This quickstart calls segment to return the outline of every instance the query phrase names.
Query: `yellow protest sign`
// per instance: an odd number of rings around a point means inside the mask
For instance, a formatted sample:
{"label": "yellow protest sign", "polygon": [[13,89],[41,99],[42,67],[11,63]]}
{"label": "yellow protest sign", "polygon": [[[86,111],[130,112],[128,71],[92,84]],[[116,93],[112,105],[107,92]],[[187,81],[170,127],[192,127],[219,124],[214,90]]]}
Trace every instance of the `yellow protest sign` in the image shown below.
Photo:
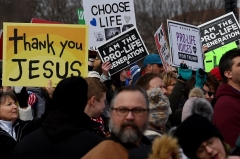
{"label": "yellow protest sign", "polygon": [[88,68],[88,27],[83,25],[54,24],[7,23],[3,23],[4,32],[3,53],[3,74],[2,81],[4,86],[46,86],[50,78],[55,87],[59,81],[67,77],[74,76],[87,76]]}

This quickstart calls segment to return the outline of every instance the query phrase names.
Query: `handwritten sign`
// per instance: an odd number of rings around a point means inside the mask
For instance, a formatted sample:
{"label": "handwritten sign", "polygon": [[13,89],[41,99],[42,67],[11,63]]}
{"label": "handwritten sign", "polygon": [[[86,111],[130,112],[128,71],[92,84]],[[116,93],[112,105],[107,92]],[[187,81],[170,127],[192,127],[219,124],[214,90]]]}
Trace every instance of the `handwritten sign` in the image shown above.
{"label": "handwritten sign", "polygon": [[208,47],[208,51],[210,51],[227,44],[238,40],[239,38],[240,40],[240,27],[238,22],[235,17],[233,13],[231,12],[208,22],[203,24],[199,26],[200,28],[202,45]]}
{"label": "handwritten sign", "polygon": [[16,23],[4,23],[3,60],[3,86],[45,86],[50,78],[53,82],[53,86],[56,86],[59,81],[70,76],[87,76],[88,60],[88,27],[80,25],[54,24],[38,24]]}
{"label": "handwritten sign", "polygon": [[2,60],[3,48],[3,30],[0,30],[0,60]]}
{"label": "handwritten sign", "polygon": [[163,64],[163,66],[166,72],[170,69],[172,59],[171,61],[171,55],[169,50],[166,36],[163,25],[161,25],[156,32],[154,36],[155,42],[161,59]]}
{"label": "handwritten sign", "polygon": [[172,62],[174,66],[179,66],[183,59],[185,63],[193,70],[197,70],[197,68],[203,68],[203,63],[202,46],[200,38],[200,32],[198,27],[191,25],[174,21],[170,20],[167,21],[168,25],[168,29],[172,56]]}
{"label": "handwritten sign", "polygon": [[134,6],[133,0],[83,0],[84,14],[85,21],[88,26],[89,24],[89,44],[91,48],[94,47],[98,46],[104,42],[110,39],[128,29],[136,25]]}
{"label": "handwritten sign", "polygon": [[103,62],[109,61],[110,62],[112,66],[109,71],[109,74],[112,75],[122,70],[127,67],[133,63],[138,61],[140,60],[149,54],[144,43],[141,38],[140,34],[139,33],[135,27],[134,27],[109,40],[105,43],[99,46],[98,50],[100,57]]}

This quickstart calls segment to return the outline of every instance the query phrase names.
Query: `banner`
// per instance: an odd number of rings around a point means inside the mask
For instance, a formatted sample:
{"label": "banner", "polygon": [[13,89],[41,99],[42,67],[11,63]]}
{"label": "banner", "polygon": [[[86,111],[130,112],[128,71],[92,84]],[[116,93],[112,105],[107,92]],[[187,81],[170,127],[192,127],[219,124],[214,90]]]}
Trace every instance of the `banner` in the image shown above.
{"label": "banner", "polygon": [[32,18],[31,21],[31,23],[45,23],[56,24],[60,24],[62,23],[56,22],[54,22],[46,20],[34,18]]}
{"label": "banner", "polygon": [[108,61],[110,62],[112,66],[109,71],[109,74],[112,75],[122,70],[127,67],[133,63],[138,61],[140,60],[149,54],[144,43],[141,38],[139,33],[135,27],[129,29],[125,32],[109,40],[105,43],[99,46],[98,49],[99,55],[102,61],[104,62]]}
{"label": "banner", "polygon": [[53,24],[10,23],[4,23],[3,26],[4,31],[3,52],[3,86],[46,86],[49,80],[51,78],[54,88],[60,80],[70,76],[87,76],[88,70],[88,27],[81,25]]}
{"label": "banner", "polygon": [[3,48],[3,30],[1,28],[0,33],[0,60],[2,60]]}
{"label": "banner", "polygon": [[89,44],[91,48],[95,47],[117,35],[131,27],[136,26],[136,21],[135,16],[134,5],[133,0],[99,0],[83,0],[84,14],[85,21],[88,26],[89,24]]}
{"label": "banner", "polygon": [[236,42],[232,42],[228,44],[216,49],[205,54],[205,61],[204,59],[205,65],[205,71],[208,72],[209,72],[214,68],[219,65],[220,60],[223,54],[227,53],[226,52],[235,48],[238,48],[236,44]]}
{"label": "banner", "polygon": [[168,47],[167,40],[163,25],[162,24],[156,32],[154,36],[155,42],[161,59],[163,64],[163,66],[166,72],[170,69],[172,59],[171,61],[171,55]]}
{"label": "banner", "polygon": [[239,38],[240,40],[240,27],[238,22],[235,17],[233,13],[231,12],[208,22],[203,24],[199,26],[200,28],[202,45],[208,47],[208,51],[211,51],[222,46],[227,44],[238,40]]}
{"label": "banner", "polygon": [[180,66],[180,64],[184,59],[184,62],[188,65],[190,69],[195,70],[197,70],[197,68],[203,68],[203,63],[202,46],[200,36],[200,32],[198,27],[191,25],[174,21],[170,20],[167,21],[168,25],[168,32],[170,44],[170,48],[172,56],[172,62],[174,66]]}
{"label": "banner", "polygon": [[82,9],[77,9],[78,21],[79,24],[84,25],[85,25],[84,12],[84,10]]}

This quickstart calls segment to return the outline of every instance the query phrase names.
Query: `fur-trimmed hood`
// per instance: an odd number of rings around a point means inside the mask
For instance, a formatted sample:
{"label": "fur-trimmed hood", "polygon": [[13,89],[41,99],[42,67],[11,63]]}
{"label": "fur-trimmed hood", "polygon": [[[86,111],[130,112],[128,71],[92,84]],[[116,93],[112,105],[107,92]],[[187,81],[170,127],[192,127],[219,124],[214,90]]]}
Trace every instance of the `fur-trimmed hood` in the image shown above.
{"label": "fur-trimmed hood", "polygon": [[195,87],[197,88],[194,88],[190,91],[189,96],[189,98],[194,97],[205,98],[203,90],[200,90],[202,89]]}
{"label": "fur-trimmed hood", "polygon": [[152,152],[149,156],[148,159],[178,159],[180,158],[179,153],[180,148],[178,144],[177,143],[177,139],[172,137],[173,136],[167,135],[163,135],[162,137],[158,137],[154,140],[152,148]]}

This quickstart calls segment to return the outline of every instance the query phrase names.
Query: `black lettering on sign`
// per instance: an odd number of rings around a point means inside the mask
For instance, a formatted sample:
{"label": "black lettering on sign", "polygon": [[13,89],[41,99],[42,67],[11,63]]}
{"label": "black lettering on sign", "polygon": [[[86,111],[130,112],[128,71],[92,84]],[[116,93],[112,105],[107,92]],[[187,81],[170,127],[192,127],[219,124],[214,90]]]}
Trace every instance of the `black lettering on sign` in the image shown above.
{"label": "black lettering on sign", "polygon": [[17,80],[21,79],[23,70],[22,67],[21,62],[25,62],[28,60],[26,59],[12,59],[12,62],[18,62],[19,69],[19,73],[20,73],[18,77],[14,79],[13,78],[9,78],[10,81],[19,81]]}
{"label": "black lettering on sign", "polygon": [[65,79],[67,77],[68,73],[68,62],[65,62],[65,68],[63,70],[65,71],[63,75],[60,75],[60,64],[61,63],[57,62],[56,67],[56,76],[61,79]]}
{"label": "black lettering on sign", "polygon": [[60,43],[62,47],[62,49],[60,53],[59,57],[62,57],[62,55],[67,45],[68,45],[68,48],[72,49],[76,48],[76,50],[82,50],[82,43],[78,43],[73,41],[69,41],[67,39],[63,45],[63,42],[60,42]]}
{"label": "black lettering on sign", "polygon": [[52,61],[48,60],[49,61],[44,62],[43,67],[43,69],[50,72],[50,74],[48,75],[45,73],[43,73],[43,75],[45,78],[49,78],[49,79],[53,76],[53,72],[52,69],[46,67],[48,66],[45,66],[49,63],[50,64],[53,66],[54,66],[54,63]]}
{"label": "black lettering on sign", "polygon": [[[70,68],[71,70],[76,72],[79,74],[76,76],[81,76],[81,73],[79,69],[75,69],[74,66],[75,64],[79,64],[77,65],[82,66],[81,62],[77,61],[75,61],[71,64]],[[71,76],[74,76],[74,74],[71,74]]]}
{"label": "black lettering on sign", "polygon": [[14,31],[14,36],[13,37],[9,37],[9,41],[14,41],[14,54],[17,54],[18,50],[18,40],[23,40],[23,36],[18,36],[18,29],[15,28]]}
{"label": "black lettering on sign", "polygon": [[185,60],[193,62],[198,62],[198,57],[194,55],[187,54],[179,52],[178,53],[179,59]]}
{"label": "black lettering on sign", "polygon": [[30,60],[29,63],[29,79],[39,78],[37,77],[41,76],[39,74],[35,75],[32,74],[32,71],[36,70],[36,71],[40,68],[38,67],[33,67],[34,62],[36,64],[40,62],[39,60]]}

